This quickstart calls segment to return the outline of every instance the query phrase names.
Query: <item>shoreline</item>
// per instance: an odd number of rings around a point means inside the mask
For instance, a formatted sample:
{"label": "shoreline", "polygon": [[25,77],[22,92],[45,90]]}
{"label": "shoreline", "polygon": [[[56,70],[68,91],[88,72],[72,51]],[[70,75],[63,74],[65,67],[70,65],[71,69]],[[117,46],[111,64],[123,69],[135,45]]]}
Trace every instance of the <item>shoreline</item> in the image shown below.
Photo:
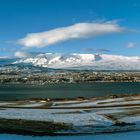
{"label": "shoreline", "polygon": [[[99,132],[74,132],[72,127],[62,123],[55,123],[43,121],[36,121],[16,119],[10,119],[0,118],[0,134],[13,134],[27,136],[86,136],[91,135],[96,136],[94,135],[112,134],[128,132],[140,132],[140,128],[129,128],[129,127],[125,129],[114,129],[112,130],[110,129]],[[30,123],[30,127],[27,128],[26,122],[29,126]],[[37,127],[36,127],[39,123],[40,125]],[[43,125],[42,129],[41,126],[41,125]],[[39,131],[38,129],[39,127]],[[67,131],[69,132],[66,132]]]}
{"label": "shoreline", "polygon": [[[68,100],[69,99],[58,100],[38,99],[22,101],[6,102],[0,102],[0,109],[1,107],[0,116],[0,133],[19,134],[26,135],[43,136],[47,135],[48,136],[54,136],[83,135],[87,135],[91,134],[93,135],[97,134],[112,133],[124,132],[133,131],[140,131],[140,94],[134,94],[136,95],[111,96],[96,98],[79,98]],[[51,102],[50,107],[45,105]]]}

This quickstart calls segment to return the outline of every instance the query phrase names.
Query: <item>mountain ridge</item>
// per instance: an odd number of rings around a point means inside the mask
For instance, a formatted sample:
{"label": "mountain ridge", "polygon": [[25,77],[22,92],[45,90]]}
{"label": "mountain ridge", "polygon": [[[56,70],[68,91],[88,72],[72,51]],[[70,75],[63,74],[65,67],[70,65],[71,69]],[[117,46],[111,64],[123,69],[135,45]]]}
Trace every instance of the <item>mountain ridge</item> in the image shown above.
{"label": "mountain ridge", "polygon": [[34,66],[45,67],[45,68],[64,69],[83,69],[102,70],[140,70],[140,57],[138,56],[126,56],[118,55],[100,54],[81,54],[77,53],[67,54],[48,53],[43,54],[39,54],[34,56],[29,56],[25,58],[22,58],[12,63],[15,64],[30,64]]}

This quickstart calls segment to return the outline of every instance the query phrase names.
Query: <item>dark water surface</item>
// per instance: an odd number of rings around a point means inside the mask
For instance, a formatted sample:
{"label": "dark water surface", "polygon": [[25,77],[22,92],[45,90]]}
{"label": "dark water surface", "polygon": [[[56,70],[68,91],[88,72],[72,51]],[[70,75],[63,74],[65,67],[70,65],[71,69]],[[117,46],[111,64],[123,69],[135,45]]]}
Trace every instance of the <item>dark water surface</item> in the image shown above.
{"label": "dark water surface", "polygon": [[18,135],[2,134],[0,134],[0,140],[130,140],[134,139],[135,140],[139,140],[140,138],[140,132],[138,131],[136,132],[126,132],[122,133],[108,134],[97,135],[83,136],[57,136],[51,137],[47,136],[39,137],[26,136]]}
{"label": "dark water surface", "polygon": [[140,83],[125,82],[121,83],[122,82],[113,83],[109,82],[109,83],[104,82],[106,83],[85,83],[67,84],[59,84],[43,85],[39,86],[35,85],[36,86],[30,85],[0,85],[0,100],[11,100],[20,99],[39,98],[43,98],[47,97],[52,98],[65,98],[84,97],[93,97],[100,96],[124,94],[133,94],[140,93]]}

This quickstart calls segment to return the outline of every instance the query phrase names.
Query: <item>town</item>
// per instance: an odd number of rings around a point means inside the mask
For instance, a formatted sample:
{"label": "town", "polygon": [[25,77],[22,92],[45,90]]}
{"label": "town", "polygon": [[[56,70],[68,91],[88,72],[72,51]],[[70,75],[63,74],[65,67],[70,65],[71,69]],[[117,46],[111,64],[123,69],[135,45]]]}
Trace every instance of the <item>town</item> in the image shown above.
{"label": "town", "polygon": [[41,71],[32,72],[34,71],[30,72],[28,70],[28,73],[21,71],[8,71],[10,72],[5,71],[1,71],[0,76],[0,83],[3,84],[35,84],[42,85],[54,83],[75,83],[94,82],[140,82],[140,72],[138,71],[77,71],[59,70],[52,70],[54,71],[50,71],[40,72]]}

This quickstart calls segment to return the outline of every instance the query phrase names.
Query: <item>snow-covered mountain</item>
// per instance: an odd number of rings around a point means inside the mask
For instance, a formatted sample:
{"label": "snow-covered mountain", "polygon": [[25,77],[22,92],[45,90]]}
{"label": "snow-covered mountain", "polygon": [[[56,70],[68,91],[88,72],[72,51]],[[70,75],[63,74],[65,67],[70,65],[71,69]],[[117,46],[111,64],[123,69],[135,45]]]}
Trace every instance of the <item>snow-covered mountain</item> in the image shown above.
{"label": "snow-covered mountain", "polygon": [[39,54],[35,56],[28,57],[20,59],[14,62],[13,64],[32,64],[33,66],[37,66],[51,68],[57,68],[79,69],[84,69],[103,70],[140,70],[140,58],[139,56],[135,56],[131,57],[118,55],[96,54],[79,54],[75,53],[71,54],[57,54],[48,53],[44,54]]}

